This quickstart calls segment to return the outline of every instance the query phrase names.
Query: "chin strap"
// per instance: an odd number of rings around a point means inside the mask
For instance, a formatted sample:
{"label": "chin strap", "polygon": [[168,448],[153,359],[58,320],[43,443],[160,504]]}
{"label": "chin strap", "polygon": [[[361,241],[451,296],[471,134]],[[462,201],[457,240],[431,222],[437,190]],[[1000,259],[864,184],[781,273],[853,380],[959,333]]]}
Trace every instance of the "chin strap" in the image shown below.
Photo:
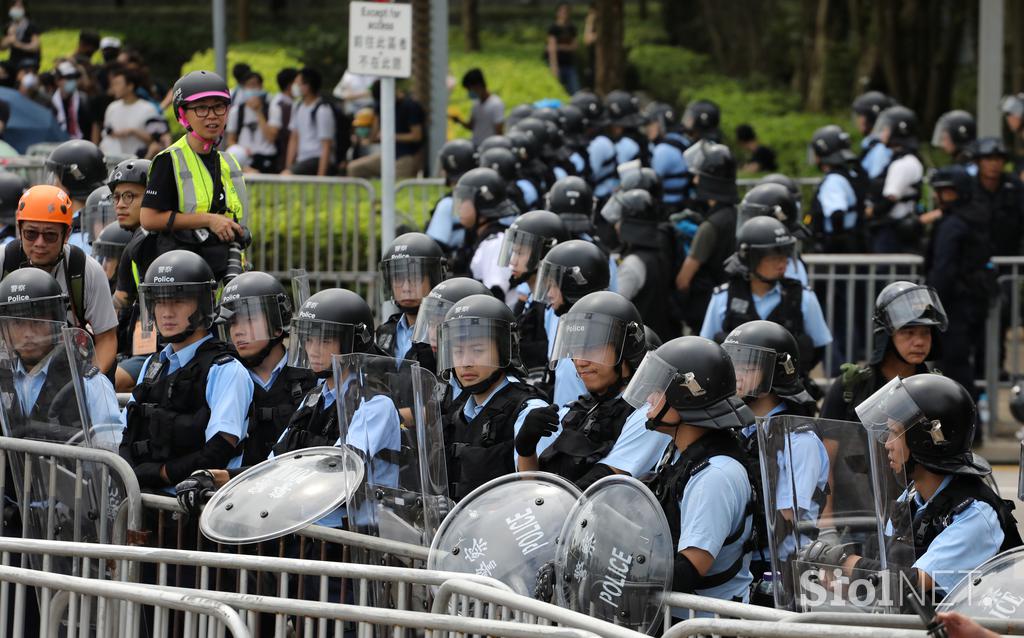
{"label": "chin strap", "polygon": [[188,122],[184,114],[184,109],[179,106],[178,122],[184,127],[188,134],[200,141],[203,145],[203,154],[208,153],[211,149],[221,141],[221,137],[214,141],[208,140],[197,133],[194,130]]}
{"label": "chin strap", "polygon": [[653,419],[648,419],[645,425],[647,429],[652,431],[657,429],[659,427],[678,427],[681,423],[668,423],[661,420],[671,407],[666,400],[666,402],[662,408]]}
{"label": "chin strap", "polygon": [[462,390],[471,394],[476,394],[491,387],[495,382],[505,374],[505,370],[503,368],[499,368],[485,379],[469,386],[463,384],[458,378],[457,374],[455,375],[456,381]]}
{"label": "chin strap", "polygon": [[283,342],[284,336],[283,334],[268,341],[267,345],[254,355],[250,357],[240,357],[241,360],[244,366],[248,368],[254,368],[263,363],[274,347]]}

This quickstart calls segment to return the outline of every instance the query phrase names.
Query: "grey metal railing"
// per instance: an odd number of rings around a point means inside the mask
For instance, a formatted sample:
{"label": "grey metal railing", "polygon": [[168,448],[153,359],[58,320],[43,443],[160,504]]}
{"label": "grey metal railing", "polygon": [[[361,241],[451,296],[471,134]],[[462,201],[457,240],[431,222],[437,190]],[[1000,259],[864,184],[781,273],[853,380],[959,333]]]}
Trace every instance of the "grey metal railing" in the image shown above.
{"label": "grey metal railing", "polygon": [[418,229],[423,229],[429,221],[435,204],[448,189],[444,178],[419,178],[403,180],[396,184],[395,195],[397,223],[406,225]]}

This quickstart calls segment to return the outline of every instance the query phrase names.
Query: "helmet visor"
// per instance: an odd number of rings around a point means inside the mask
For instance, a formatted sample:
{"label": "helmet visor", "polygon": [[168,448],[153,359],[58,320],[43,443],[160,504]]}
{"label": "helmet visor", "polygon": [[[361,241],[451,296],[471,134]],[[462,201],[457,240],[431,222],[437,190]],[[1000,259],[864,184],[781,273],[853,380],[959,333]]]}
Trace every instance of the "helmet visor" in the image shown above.
{"label": "helmet visor", "polygon": [[282,336],[286,330],[282,318],[279,298],[274,295],[252,297],[243,297],[221,302],[217,319],[222,339],[233,344],[241,351],[257,344],[262,347],[266,341]]}
{"label": "helmet visor", "polygon": [[614,224],[622,220],[624,216],[624,205],[619,192],[615,192],[608,201],[602,208],[600,212],[601,216],[610,224]]}
{"label": "helmet visor", "polygon": [[65,323],[67,319],[67,298],[63,295],[52,297],[47,297],[31,300],[0,303],[0,318],[20,318],[51,321]]}
{"label": "helmet visor", "polygon": [[62,330],[68,326],[66,319],[58,321],[27,317],[0,316],[0,338],[5,346],[14,352],[7,353],[11,356],[16,356],[23,364],[25,368],[30,368],[41,361],[53,351],[55,347],[62,343]]}
{"label": "helmet visor", "polygon": [[306,318],[296,318],[292,320],[289,344],[289,365],[296,368],[308,369],[318,374],[331,370],[331,356],[339,354],[347,354],[353,352],[357,332],[365,332],[368,327]]}
{"label": "helmet visor", "polygon": [[471,373],[478,373],[478,378],[470,382],[481,380],[490,374],[490,370],[508,367],[511,362],[511,326],[508,321],[476,317],[467,317],[443,321],[440,327],[438,350],[438,370],[444,371],[459,368],[476,368]]}
{"label": "helmet visor", "polygon": [[1024,102],[1019,95],[1008,95],[1003,98],[1001,102],[1001,110],[1004,115],[1013,115],[1019,117],[1024,117]]}
{"label": "helmet visor", "polygon": [[[694,173],[699,171],[706,157],[705,148],[705,142],[701,140],[692,145],[684,151],[683,155],[688,171]],[[690,116],[691,123],[687,123],[684,118],[684,127],[688,129],[692,128],[692,116]]]}
{"label": "helmet visor", "polygon": [[427,296],[422,299],[413,329],[411,340],[417,343],[426,343],[436,349],[438,345],[438,328],[447,312],[454,304],[447,300],[436,297]]}
{"label": "helmet visor", "polygon": [[111,259],[116,260],[120,258],[124,251],[126,245],[117,243],[99,240],[92,242],[92,257],[103,264],[104,260]]}
{"label": "helmet visor", "polygon": [[908,430],[918,424],[931,430],[931,426],[923,412],[906,389],[898,375],[861,403],[855,407],[856,414],[870,435],[883,444],[903,437]]}
{"label": "helmet visor", "polygon": [[623,394],[623,399],[636,409],[642,409],[649,412],[653,408],[660,408],[664,403],[666,391],[679,372],[676,368],[663,360],[654,352],[648,352],[645,357],[631,378]]}
{"label": "helmet visor", "polygon": [[882,325],[890,334],[906,326],[935,326],[941,331],[945,331],[948,326],[948,319],[937,293],[932,289],[926,286],[915,286],[899,293],[877,311]]}
{"label": "helmet visor", "polygon": [[116,220],[116,213],[113,202],[112,197],[108,195],[102,198],[98,201],[84,207],[82,211],[82,230],[86,236],[86,240],[90,245],[94,243],[103,229],[108,225]]}
{"label": "helmet visor", "polygon": [[774,217],[788,226],[790,225],[790,221],[780,206],[769,206],[764,204],[751,202],[742,202],[737,208],[738,213],[736,226],[737,238],[743,225],[751,219],[764,216]]}
{"label": "helmet visor", "polygon": [[726,341],[722,346],[731,359],[736,375],[737,396],[757,398],[771,392],[773,377],[777,355],[774,350],[756,346]]}
{"label": "helmet visor", "polygon": [[543,260],[538,268],[533,293],[533,298],[557,308],[564,300],[562,290],[565,283],[578,288],[588,283],[579,266],[563,266]]}
{"label": "helmet visor", "polygon": [[553,370],[560,359],[579,359],[606,366],[612,366],[619,363],[623,349],[627,327],[621,319],[602,314],[574,312],[570,311],[559,319],[557,330],[550,358],[550,366]]}
{"label": "helmet visor", "polygon": [[396,257],[381,262],[380,272],[382,301],[387,302],[392,301],[404,309],[418,307],[422,298],[428,294],[433,287],[441,281],[443,274],[443,267],[440,258],[410,257]]}
{"label": "helmet visor", "polygon": [[501,248],[498,258],[498,267],[510,267],[514,275],[519,275],[535,271],[547,250],[555,243],[553,239],[514,228],[505,231]]}
{"label": "helmet visor", "polygon": [[144,283],[139,286],[140,315],[142,332],[147,339],[155,328],[165,337],[177,335],[198,324],[200,318],[212,317],[214,304],[212,287],[209,283],[180,283],[160,284]]}

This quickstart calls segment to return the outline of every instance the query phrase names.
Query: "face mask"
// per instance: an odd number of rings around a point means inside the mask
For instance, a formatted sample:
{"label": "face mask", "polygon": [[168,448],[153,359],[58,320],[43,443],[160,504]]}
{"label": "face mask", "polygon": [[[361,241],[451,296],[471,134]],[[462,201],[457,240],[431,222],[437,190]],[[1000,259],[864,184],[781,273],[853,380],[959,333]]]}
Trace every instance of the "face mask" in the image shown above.
{"label": "face mask", "polygon": [[17,21],[21,20],[25,14],[24,10],[19,8],[13,8],[9,10],[9,16],[12,20]]}
{"label": "face mask", "polygon": [[301,87],[298,83],[294,83],[291,88],[291,93],[294,98],[298,99],[302,97]]}
{"label": "face mask", "polygon": [[33,74],[27,74],[22,77],[21,84],[22,88],[26,89],[32,89],[38,85],[38,77]]}
{"label": "face mask", "polygon": [[356,132],[357,136],[365,138],[369,136],[370,132],[370,127],[356,127]]}
{"label": "face mask", "polygon": [[62,92],[69,95],[75,91],[77,87],[77,80],[70,79],[65,81],[64,86]]}
{"label": "face mask", "polygon": [[468,95],[471,100],[477,100],[479,97],[476,91],[467,91]]}

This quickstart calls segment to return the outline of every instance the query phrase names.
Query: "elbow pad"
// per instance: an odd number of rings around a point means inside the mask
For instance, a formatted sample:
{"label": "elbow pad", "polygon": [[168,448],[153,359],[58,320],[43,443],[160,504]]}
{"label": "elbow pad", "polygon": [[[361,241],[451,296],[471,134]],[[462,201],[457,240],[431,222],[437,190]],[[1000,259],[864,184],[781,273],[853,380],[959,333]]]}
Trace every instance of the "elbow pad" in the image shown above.
{"label": "elbow pad", "polygon": [[684,554],[677,552],[674,557],[673,578],[673,591],[684,593],[694,593],[698,584],[702,577],[696,568]]}
{"label": "elbow pad", "polygon": [[198,469],[220,469],[225,468],[229,461],[238,454],[238,447],[231,444],[223,436],[218,433],[211,438],[202,449],[179,458],[167,461],[164,466],[170,485],[175,485]]}

